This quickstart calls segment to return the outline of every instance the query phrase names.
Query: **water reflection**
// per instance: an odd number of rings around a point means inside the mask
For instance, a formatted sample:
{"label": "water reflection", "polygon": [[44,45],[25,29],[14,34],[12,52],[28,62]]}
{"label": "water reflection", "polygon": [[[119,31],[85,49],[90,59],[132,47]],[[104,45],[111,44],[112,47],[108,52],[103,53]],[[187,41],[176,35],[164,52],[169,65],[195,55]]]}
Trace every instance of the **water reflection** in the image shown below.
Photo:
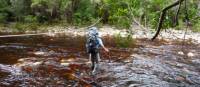
{"label": "water reflection", "polygon": [[[56,36],[55,37],[40,35],[42,36],[35,36],[15,37],[1,38],[0,41],[0,63],[2,64],[0,67],[1,71],[0,72],[2,79],[0,84],[3,86],[17,86],[21,85],[25,86],[30,85],[36,85],[40,86],[45,85],[45,84],[50,86],[57,85],[65,86],[70,85],[91,85],[90,83],[83,79],[87,79],[87,80],[91,79],[90,74],[90,68],[88,64],[88,60],[87,55],[85,51],[85,37],[81,36],[77,36],[75,37],[66,35]],[[117,57],[123,58],[128,56],[129,52],[121,50],[114,50],[114,48],[110,55],[113,59]],[[102,54],[102,58],[108,58],[107,54],[103,53]],[[110,48],[114,47],[116,45],[112,44],[108,44]],[[53,84],[48,84],[50,80]],[[22,74],[15,74],[13,73],[18,73],[20,72]],[[55,83],[55,80],[51,78],[57,78]],[[23,80],[26,82],[21,82]],[[79,82],[77,84],[77,81],[81,81]],[[105,42],[108,43],[112,43],[110,42]],[[120,54],[115,54],[118,53]],[[70,82],[65,82],[68,81]]]}

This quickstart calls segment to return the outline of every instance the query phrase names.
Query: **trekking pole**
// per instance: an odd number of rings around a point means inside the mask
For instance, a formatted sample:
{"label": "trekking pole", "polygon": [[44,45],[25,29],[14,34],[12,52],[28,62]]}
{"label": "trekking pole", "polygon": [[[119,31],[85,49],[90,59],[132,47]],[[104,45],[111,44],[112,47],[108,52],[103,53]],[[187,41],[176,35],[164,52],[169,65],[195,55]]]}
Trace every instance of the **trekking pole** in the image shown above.
{"label": "trekking pole", "polygon": [[108,51],[109,62],[110,64],[111,60],[110,53]]}
{"label": "trekking pole", "polygon": [[110,63],[111,61],[110,52],[107,52],[106,54],[109,60],[108,62]]}
{"label": "trekking pole", "polygon": [[105,59],[109,58],[108,59],[109,64],[111,60],[110,56],[110,53],[108,52],[103,51],[105,52],[103,52],[107,58]]}

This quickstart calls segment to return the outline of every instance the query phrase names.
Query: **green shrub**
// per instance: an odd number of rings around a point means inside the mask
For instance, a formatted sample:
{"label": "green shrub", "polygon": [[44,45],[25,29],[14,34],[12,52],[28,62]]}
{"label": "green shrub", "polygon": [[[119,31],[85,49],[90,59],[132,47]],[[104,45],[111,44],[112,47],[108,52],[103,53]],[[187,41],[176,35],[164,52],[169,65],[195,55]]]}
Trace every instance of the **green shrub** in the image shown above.
{"label": "green shrub", "polygon": [[27,24],[26,27],[27,29],[25,30],[29,30],[34,31],[38,30],[39,26],[38,23],[29,23],[31,24]]}
{"label": "green shrub", "polygon": [[119,34],[114,35],[114,40],[117,47],[127,48],[130,47],[134,47],[135,45],[135,40],[133,39],[131,34],[125,34],[123,37],[121,33],[117,33]]}
{"label": "green shrub", "polygon": [[175,27],[176,30],[180,30],[184,28],[185,27],[185,23],[181,20],[179,18],[179,25]]}
{"label": "green shrub", "polygon": [[195,32],[200,32],[200,20],[198,20],[196,24],[195,22],[195,25],[194,25],[192,30]]}
{"label": "green shrub", "polygon": [[32,15],[29,15],[24,17],[24,22],[32,23],[37,22],[37,17],[36,17]]}
{"label": "green shrub", "polygon": [[39,25],[37,24],[39,23],[21,23],[19,22],[15,24],[11,27],[16,31],[21,32],[29,31],[27,30],[34,31],[38,30]]}
{"label": "green shrub", "polygon": [[26,31],[24,30],[25,28],[23,23],[17,23],[12,27],[16,30],[22,32]]}
{"label": "green shrub", "polygon": [[127,0],[121,1],[123,0],[104,0],[102,7],[98,9],[100,11],[98,11],[99,13],[98,14],[102,16],[106,14],[103,14],[103,13],[108,11],[109,16],[108,19],[108,23],[112,25],[114,25],[120,28],[128,28],[126,29],[130,28],[131,23],[132,25],[131,21],[132,23],[132,18],[128,7],[128,3],[129,3],[131,2]]}
{"label": "green shrub", "polygon": [[0,13],[0,23],[3,23],[7,21],[7,14],[5,13]]}
{"label": "green shrub", "polygon": [[74,16],[74,22],[79,25],[85,24],[92,23],[92,20],[96,17],[94,15],[95,11],[94,4],[91,4],[93,3],[89,0],[80,0],[79,7],[74,14],[73,18]]}

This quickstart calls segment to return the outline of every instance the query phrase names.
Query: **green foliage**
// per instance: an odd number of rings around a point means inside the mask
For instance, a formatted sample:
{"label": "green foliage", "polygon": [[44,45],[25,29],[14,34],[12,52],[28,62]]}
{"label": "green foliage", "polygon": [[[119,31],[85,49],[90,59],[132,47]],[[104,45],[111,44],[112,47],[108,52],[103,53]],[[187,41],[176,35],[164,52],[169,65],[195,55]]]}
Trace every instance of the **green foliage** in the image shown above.
{"label": "green foliage", "polygon": [[33,23],[37,22],[37,17],[36,17],[32,15],[29,15],[24,17],[24,21],[29,23]]}
{"label": "green foliage", "polygon": [[24,25],[20,23],[16,23],[13,27],[13,28],[19,30],[17,31],[22,31],[23,33],[24,29]]}
{"label": "green foliage", "polygon": [[26,26],[26,31],[27,29],[30,30],[34,31],[38,30],[39,24],[37,23],[28,23],[30,24],[26,24],[25,28]]}
{"label": "green foliage", "polygon": [[101,13],[105,11],[103,10],[108,10],[109,15],[109,19],[108,22],[113,25],[116,25],[117,27],[124,28],[129,28],[131,24],[131,15],[129,11],[129,7],[128,6],[129,0],[104,0],[104,2],[102,3],[104,3],[102,8],[98,9],[101,10],[98,12],[102,12],[99,14],[106,15]]}
{"label": "green foliage", "polygon": [[10,6],[12,9],[12,14],[15,16],[15,20],[19,21],[23,21],[23,16],[27,15],[31,12],[30,11],[31,0],[10,0],[11,6]]}
{"label": "green foliage", "polygon": [[12,25],[12,28],[16,30],[14,31],[20,32],[30,31],[28,30],[33,31],[34,31],[38,30],[39,24],[37,23],[23,23],[17,22],[16,24]]}
{"label": "green foliage", "polygon": [[[143,0],[145,1],[137,0],[133,0],[133,2],[131,4],[133,13],[135,17],[139,18],[139,19],[142,25],[143,23],[144,25],[145,19],[146,17],[147,23],[147,24],[151,25],[147,27],[156,28],[157,24],[159,20],[161,10],[165,7],[169,5],[175,1],[171,0]],[[169,11],[168,13],[171,15],[166,15],[165,21],[166,20],[163,26],[165,28],[169,27],[171,25],[168,23],[171,23],[171,17],[172,19],[171,14],[172,12],[176,12],[174,11]]]}
{"label": "green foliage", "polygon": [[8,13],[10,9],[8,3],[8,1],[6,0],[0,0],[0,23],[3,23],[7,21],[8,17]]}
{"label": "green foliage", "polygon": [[[175,2],[174,0],[0,0],[0,21],[1,23],[10,22],[15,22],[15,21],[23,23],[50,23],[54,22],[63,21],[80,26],[81,25],[86,25],[91,24],[99,18],[104,18],[101,22],[105,24],[106,23],[120,28],[124,28],[129,29],[133,21],[133,16],[137,20],[143,25],[147,24],[147,27],[156,28],[158,23],[161,10],[165,7]],[[194,29],[198,29],[198,27],[199,21],[197,20],[199,16],[198,13],[199,13],[198,4],[200,3],[199,0],[187,0],[188,8],[188,12],[190,20],[193,26],[197,28]],[[178,6],[168,11],[164,21],[163,28],[168,28],[172,27],[175,14],[176,10],[177,10]],[[180,29],[183,27],[184,23],[182,22],[185,17],[185,12],[184,5],[182,5],[182,6],[179,17],[180,25],[175,28]]]}
{"label": "green foliage", "polygon": [[197,20],[192,30],[195,32],[200,32],[200,18],[198,18],[198,22]]}
{"label": "green foliage", "polygon": [[119,33],[115,35],[114,38],[115,43],[117,46],[118,47],[126,48],[130,47],[134,47],[135,45],[135,41],[132,37],[132,35],[128,33],[123,35],[120,33]]}
{"label": "green foliage", "polygon": [[7,15],[9,14],[5,13],[0,13],[0,23],[2,23],[6,22],[7,18]]}
{"label": "green foliage", "polygon": [[93,18],[95,18],[94,13],[95,11],[94,6],[90,0],[80,0],[79,7],[77,8],[80,8],[76,10],[73,17],[74,17],[75,21],[76,24],[80,24],[91,23]]}

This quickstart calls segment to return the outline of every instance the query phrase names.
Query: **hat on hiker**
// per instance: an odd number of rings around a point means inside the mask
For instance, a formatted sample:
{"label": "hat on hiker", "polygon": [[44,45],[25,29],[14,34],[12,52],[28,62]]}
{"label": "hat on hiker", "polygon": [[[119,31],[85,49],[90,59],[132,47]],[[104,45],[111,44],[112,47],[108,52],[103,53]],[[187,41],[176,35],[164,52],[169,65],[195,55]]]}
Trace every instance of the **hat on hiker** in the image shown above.
{"label": "hat on hiker", "polygon": [[95,35],[98,36],[99,35],[98,30],[98,28],[96,27],[93,27],[89,28],[89,35],[91,36]]}

